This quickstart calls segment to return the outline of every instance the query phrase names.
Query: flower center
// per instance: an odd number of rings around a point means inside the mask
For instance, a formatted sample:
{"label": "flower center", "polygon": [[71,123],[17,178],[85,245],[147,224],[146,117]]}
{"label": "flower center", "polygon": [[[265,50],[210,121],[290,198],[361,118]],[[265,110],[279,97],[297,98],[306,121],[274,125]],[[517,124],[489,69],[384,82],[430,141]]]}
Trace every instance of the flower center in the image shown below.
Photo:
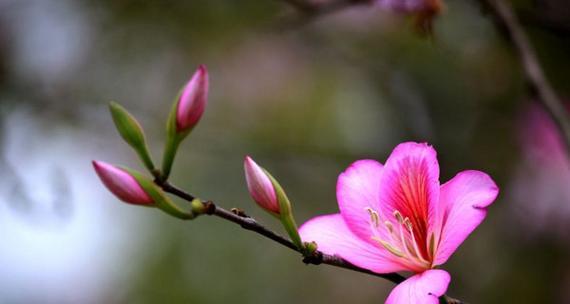
{"label": "flower center", "polygon": [[[429,244],[422,243],[419,239],[427,239],[415,235],[412,222],[410,218],[402,216],[401,212],[396,209],[393,213],[393,220],[382,219],[380,214],[372,208],[367,207],[366,210],[370,217],[370,221],[371,229],[373,233],[371,237],[373,240],[399,259],[404,264],[412,270],[422,270],[432,268],[432,259],[434,255],[434,235],[430,233]],[[427,252],[427,257],[421,252]]]}

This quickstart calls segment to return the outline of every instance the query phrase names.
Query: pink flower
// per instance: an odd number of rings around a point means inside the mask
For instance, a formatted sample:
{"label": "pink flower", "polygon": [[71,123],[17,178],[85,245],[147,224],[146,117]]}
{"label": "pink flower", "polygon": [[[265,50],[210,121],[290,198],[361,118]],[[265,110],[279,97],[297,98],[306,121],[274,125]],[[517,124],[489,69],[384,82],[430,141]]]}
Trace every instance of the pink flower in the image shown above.
{"label": "pink flower", "polygon": [[[525,107],[519,115],[517,123],[518,131],[518,138],[523,148],[524,156],[535,162],[552,167],[561,167],[565,173],[570,165],[565,154],[565,148],[563,138],[555,123],[541,105],[536,103],[532,103]],[[570,110],[570,104],[567,104],[567,110]]]}
{"label": "pink flower", "polygon": [[486,216],[486,208],[496,199],[498,188],[491,178],[483,172],[468,170],[460,173],[442,186],[439,181],[439,167],[435,150],[427,144],[408,142],[396,147],[386,162],[385,166],[374,160],[358,160],[340,175],[337,184],[337,196],[340,213],[315,217],[304,224],[299,231],[304,242],[315,241],[323,253],[337,255],[357,266],[379,273],[410,271],[416,273],[393,289],[385,303],[438,303],[438,297],[446,292],[450,279],[448,272],[432,269],[446,262],[451,255]]}
{"label": "pink flower", "polygon": [[97,174],[105,186],[116,196],[121,200],[127,203],[141,205],[153,205],[154,201],[145,191],[133,176],[126,171],[110,164],[98,161],[93,161],[92,163]]}
{"label": "pink flower", "polygon": [[176,127],[178,132],[183,132],[192,129],[199,121],[205,109],[208,97],[208,88],[209,84],[207,68],[201,64],[190,80],[184,88],[181,94],[177,105],[176,116]]}
{"label": "pink flower", "polygon": [[[521,160],[517,164],[511,181],[509,195],[513,204],[509,204],[511,217],[509,218],[514,224],[525,228],[526,233],[520,236],[526,239],[541,238],[545,237],[556,240],[563,244],[568,244],[568,231],[570,227],[570,193],[570,171],[568,170],[570,163],[565,153],[565,147],[563,137],[556,125],[541,104],[531,103],[520,111],[517,123],[518,138],[521,148]],[[566,104],[567,111],[570,105]],[[532,216],[532,221],[527,220]]]}
{"label": "pink flower", "polygon": [[279,214],[280,212],[279,204],[273,184],[265,171],[259,166],[248,156],[246,156],[244,162],[244,168],[247,185],[249,192],[253,199],[259,206],[268,211],[275,214]]}

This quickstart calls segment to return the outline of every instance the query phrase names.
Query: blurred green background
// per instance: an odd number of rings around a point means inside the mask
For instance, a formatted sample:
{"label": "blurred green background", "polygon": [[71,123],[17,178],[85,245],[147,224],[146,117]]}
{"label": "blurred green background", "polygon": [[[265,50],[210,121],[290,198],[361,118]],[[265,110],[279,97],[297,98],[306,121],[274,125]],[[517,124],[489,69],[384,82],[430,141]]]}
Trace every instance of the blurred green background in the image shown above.
{"label": "blurred green background", "polygon": [[[204,217],[192,222],[182,222],[155,210],[121,204],[101,186],[89,162],[98,159],[143,170],[114,129],[106,104],[113,99],[131,111],[145,128],[155,159],[159,159],[165,136],[164,125],[173,98],[199,64],[206,64],[210,72],[210,98],[206,113],[192,135],[183,144],[173,170],[172,182],[196,195],[214,200],[226,208],[239,207],[279,232],[278,222],[254,206],[246,190],[242,162],[247,153],[277,177],[291,198],[300,224],[316,214],[336,212],[335,188],[337,175],[356,159],[373,158],[384,162],[394,146],[405,140],[426,141],[436,146],[443,183],[463,169],[477,169],[489,173],[502,189],[499,199],[490,209],[487,219],[444,266],[453,276],[448,293],[471,303],[570,303],[570,173],[564,160],[549,162],[551,150],[542,164],[518,139],[537,135],[521,133],[521,115],[529,105],[519,62],[474,1],[449,1],[445,13],[436,20],[434,38],[422,38],[413,33],[410,20],[368,6],[346,10],[298,27],[289,22],[295,11],[278,0],[204,1],[64,0],[0,0],[0,203],[0,303],[382,303],[394,285],[384,280],[327,266],[305,266],[297,254],[220,219]],[[569,95],[570,35],[551,24],[570,24],[568,2],[553,0],[515,3],[550,78],[561,96]]]}

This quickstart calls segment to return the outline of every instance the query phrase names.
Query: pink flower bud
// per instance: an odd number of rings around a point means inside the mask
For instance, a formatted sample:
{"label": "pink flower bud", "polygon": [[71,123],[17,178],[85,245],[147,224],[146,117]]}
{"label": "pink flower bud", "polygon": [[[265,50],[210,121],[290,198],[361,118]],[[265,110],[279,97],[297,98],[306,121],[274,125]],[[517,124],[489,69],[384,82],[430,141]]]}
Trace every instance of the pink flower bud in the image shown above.
{"label": "pink flower bud", "polygon": [[255,202],[264,209],[268,211],[276,214],[280,213],[279,203],[276,194],[275,189],[270,179],[265,171],[259,166],[248,156],[246,156],[244,162],[244,167],[246,180],[249,192]]}
{"label": "pink flower bud", "polygon": [[98,161],[93,161],[92,163],[97,174],[105,186],[116,196],[121,200],[127,203],[142,205],[150,205],[155,204],[153,200],[145,191],[135,178],[126,171],[110,164]]}
{"label": "pink flower bud", "polygon": [[204,65],[201,64],[190,80],[184,88],[181,94],[177,105],[176,114],[176,128],[178,132],[183,132],[191,129],[198,123],[205,109],[208,96],[208,73]]}

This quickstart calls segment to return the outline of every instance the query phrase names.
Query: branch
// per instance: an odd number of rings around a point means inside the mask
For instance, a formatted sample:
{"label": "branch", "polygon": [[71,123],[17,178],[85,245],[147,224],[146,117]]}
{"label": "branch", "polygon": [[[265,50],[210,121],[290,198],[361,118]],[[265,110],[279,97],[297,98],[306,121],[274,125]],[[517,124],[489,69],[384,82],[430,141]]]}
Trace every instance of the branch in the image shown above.
{"label": "branch", "polygon": [[[390,281],[396,284],[403,282],[406,278],[397,273],[380,274],[357,266],[335,255],[330,255],[317,251],[312,254],[307,256],[289,240],[263,226],[253,218],[248,216],[242,210],[233,209],[230,211],[218,206],[213,201],[206,201],[203,204],[206,211],[205,214],[215,216],[237,224],[244,229],[260,234],[292,250],[304,255],[303,262],[306,264],[311,264],[316,265],[325,264],[354,271],[382,278]],[[191,203],[196,197],[166,182],[161,182],[157,179],[155,183],[162,188],[165,192],[170,193]],[[464,302],[445,295],[439,298],[441,303],[454,304],[460,304]]]}
{"label": "branch", "polygon": [[528,84],[532,94],[536,96],[542,103],[562,134],[562,138],[566,147],[566,154],[568,159],[570,159],[570,119],[564,104],[556,94],[546,77],[535,52],[528,38],[518,20],[512,8],[503,0],[478,0],[489,12],[499,30],[511,44],[519,56],[525,75]]}

